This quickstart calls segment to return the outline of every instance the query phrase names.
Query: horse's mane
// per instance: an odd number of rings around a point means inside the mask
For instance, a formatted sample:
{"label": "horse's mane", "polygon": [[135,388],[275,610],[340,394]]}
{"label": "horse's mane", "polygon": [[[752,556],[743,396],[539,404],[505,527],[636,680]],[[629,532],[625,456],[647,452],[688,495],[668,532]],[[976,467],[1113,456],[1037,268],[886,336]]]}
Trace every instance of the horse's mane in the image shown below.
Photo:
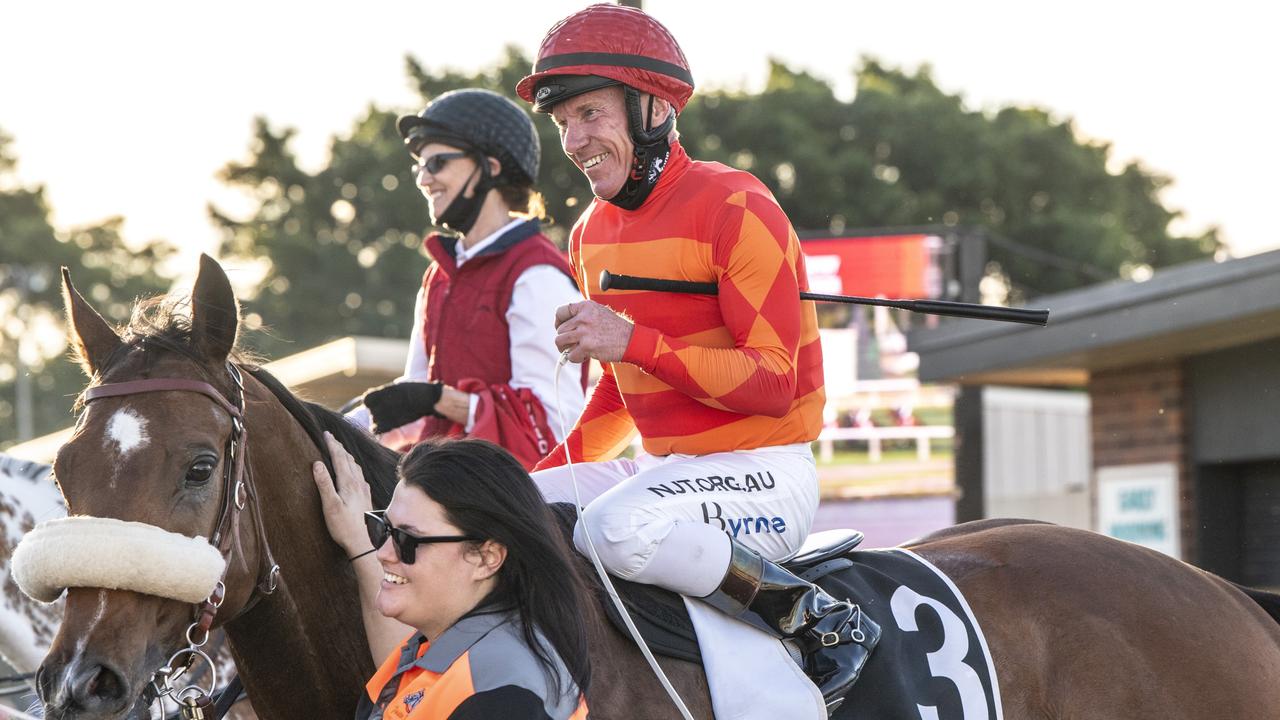
{"label": "horse's mane", "polygon": [[[376,507],[388,506],[397,480],[395,472],[400,455],[381,445],[370,435],[348,421],[341,415],[314,403],[302,400],[258,364],[259,360],[236,343],[229,360],[267,387],[294,419],[299,423],[318,449],[332,476],[335,469],[323,435],[326,430],[351,453],[363,471]],[[207,361],[196,348],[193,338],[188,298],[161,297],[139,300],[135,306],[130,320],[120,333],[122,344],[109,357],[90,385],[99,383],[110,367],[141,350],[143,363],[152,360],[149,350],[156,349],[179,354],[192,360],[211,381],[224,381],[226,377],[214,379],[205,369]]]}
{"label": "horse's mane", "polygon": [[[195,344],[190,314],[190,299],[186,297],[157,296],[138,300],[135,304],[129,321],[117,331],[122,343],[111,352],[93,375],[88,387],[100,384],[112,368],[138,356],[146,368],[158,356],[149,352],[152,348],[188,357],[210,382],[220,383],[226,378],[216,378],[206,369],[207,359],[202,356]],[[228,360],[244,366],[253,365],[259,360],[252,354],[240,347],[237,338],[237,346],[232,349]],[[87,369],[89,364],[82,347],[72,342],[73,359]],[[83,408],[84,398],[82,394],[76,401],[75,408],[77,412]]]}
{"label": "horse's mane", "polygon": [[327,431],[352,454],[370,486],[375,507],[387,507],[397,481],[396,468],[400,455],[377,442],[371,435],[357,427],[340,414],[314,403],[302,400],[296,396],[277,379],[263,368],[245,366],[245,370],[270,390],[277,399],[302,427],[319,449],[332,476],[334,471],[331,458],[322,434]]}

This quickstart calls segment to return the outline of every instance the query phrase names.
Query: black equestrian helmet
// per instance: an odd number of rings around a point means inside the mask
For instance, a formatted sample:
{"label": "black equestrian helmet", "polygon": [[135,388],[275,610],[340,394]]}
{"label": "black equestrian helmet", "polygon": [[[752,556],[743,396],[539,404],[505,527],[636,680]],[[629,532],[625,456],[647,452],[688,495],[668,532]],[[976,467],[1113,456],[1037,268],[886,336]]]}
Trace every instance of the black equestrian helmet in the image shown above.
{"label": "black equestrian helmet", "polygon": [[419,114],[399,117],[398,129],[406,144],[415,156],[419,147],[428,142],[438,142],[468,150],[472,150],[497,158],[504,168],[500,177],[509,175],[512,181],[524,180],[530,183],[536,181],[540,160],[540,142],[531,119],[515,102],[497,93],[481,89],[462,89],[444,93],[434,100]]}

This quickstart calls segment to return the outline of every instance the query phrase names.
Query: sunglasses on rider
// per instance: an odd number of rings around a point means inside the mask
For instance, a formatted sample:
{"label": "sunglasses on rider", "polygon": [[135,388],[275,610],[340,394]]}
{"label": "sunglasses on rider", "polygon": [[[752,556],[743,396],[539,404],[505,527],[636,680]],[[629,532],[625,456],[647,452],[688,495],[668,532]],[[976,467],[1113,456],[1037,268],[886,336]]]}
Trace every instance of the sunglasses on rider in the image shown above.
{"label": "sunglasses on rider", "polygon": [[404,565],[414,564],[417,545],[454,542],[479,541],[484,538],[466,535],[434,536],[418,537],[392,525],[385,519],[385,510],[380,511],[368,511],[364,513],[366,527],[371,543],[375,549],[380,548],[390,536],[399,559]]}
{"label": "sunglasses on rider", "polygon": [[443,152],[420,158],[410,167],[415,175],[424,170],[431,175],[436,175],[452,160],[466,157],[468,153],[462,152]]}

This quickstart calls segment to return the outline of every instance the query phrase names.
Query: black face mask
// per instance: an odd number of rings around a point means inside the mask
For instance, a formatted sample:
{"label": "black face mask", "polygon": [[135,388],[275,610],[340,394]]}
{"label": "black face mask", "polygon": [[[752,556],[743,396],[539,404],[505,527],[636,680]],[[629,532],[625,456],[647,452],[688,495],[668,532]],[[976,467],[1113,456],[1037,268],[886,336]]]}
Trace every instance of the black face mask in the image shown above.
{"label": "black face mask", "polygon": [[[470,196],[465,195],[466,183],[463,189],[450,203],[447,209],[434,222],[453,234],[464,235],[469,232],[478,218],[488,191],[496,186],[496,181],[491,177],[487,158],[480,156],[473,156],[477,163],[480,176]],[[468,183],[475,174],[468,177]]]}
{"label": "black face mask", "polygon": [[649,100],[647,117],[641,115],[639,91],[627,86],[624,91],[628,125],[634,148],[631,166],[627,179],[617,194],[607,201],[626,210],[634,210],[642,205],[658,182],[669,158],[670,148],[668,137],[674,125],[675,119],[674,112],[670,113],[665,121],[658,128],[647,129],[652,115],[653,97]]}

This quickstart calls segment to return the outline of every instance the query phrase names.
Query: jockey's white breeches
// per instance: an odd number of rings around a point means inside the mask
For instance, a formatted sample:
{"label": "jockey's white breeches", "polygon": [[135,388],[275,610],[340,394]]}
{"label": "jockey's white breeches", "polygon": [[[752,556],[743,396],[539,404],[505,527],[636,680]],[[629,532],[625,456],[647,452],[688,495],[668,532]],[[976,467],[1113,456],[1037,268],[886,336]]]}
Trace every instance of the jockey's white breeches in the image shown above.
{"label": "jockey's white breeches", "polygon": [[[730,537],[776,562],[794,555],[808,534],[820,498],[815,460],[807,443],[697,456],[687,455],[651,456],[573,465],[585,510],[575,530],[575,544],[581,553],[588,554],[584,532],[588,532],[603,565],[614,575],[637,582],[656,585],[693,597],[704,597],[719,587],[730,562]],[[547,502],[575,502],[569,467],[564,466],[532,474]]]}

